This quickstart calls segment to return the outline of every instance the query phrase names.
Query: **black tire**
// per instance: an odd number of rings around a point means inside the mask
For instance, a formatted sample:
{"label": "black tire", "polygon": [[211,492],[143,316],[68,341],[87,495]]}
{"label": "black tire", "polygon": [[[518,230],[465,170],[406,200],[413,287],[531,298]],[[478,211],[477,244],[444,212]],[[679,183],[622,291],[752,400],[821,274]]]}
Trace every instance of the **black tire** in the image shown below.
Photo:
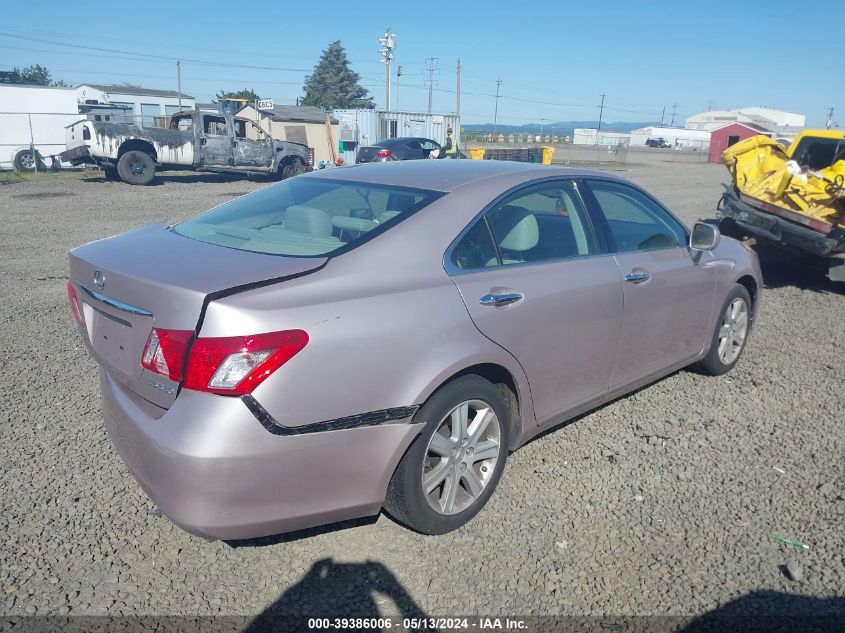
{"label": "black tire", "polygon": [[[430,397],[413,418],[415,422],[425,421],[425,427],[402,458],[390,482],[385,500],[384,508],[395,520],[416,531],[426,534],[443,534],[454,530],[466,524],[482,509],[493,493],[502,475],[507,457],[509,442],[510,422],[507,405],[500,391],[490,382],[476,375],[467,375],[456,379],[443,387]],[[480,492],[462,511],[452,514],[444,514],[433,508],[423,490],[423,481],[424,464],[428,463],[429,442],[447,416],[462,403],[471,400],[480,401],[492,408],[498,420],[498,454],[490,476],[482,474],[490,467],[486,462],[479,462],[477,477],[488,477]],[[452,465],[442,482],[443,488],[439,485],[432,492],[445,491],[446,479],[459,476],[458,493],[466,497],[469,489],[460,469],[461,463],[442,457]],[[469,457],[472,453],[467,448],[461,450],[461,455]],[[472,470],[477,466],[469,465]]]}
{"label": "black tire", "polygon": [[300,158],[293,158],[283,165],[280,170],[280,179],[285,179],[294,177],[307,171],[307,166]]}
{"label": "black tire", "polygon": [[[719,312],[708,352],[706,356],[693,367],[701,372],[713,376],[717,376],[727,373],[736,365],[746,346],[752,323],[753,306],[747,288],[737,283],[728,294]],[[747,323],[744,336],[736,354],[729,362],[725,362],[720,356],[719,350],[720,344],[720,330],[722,329],[728,307],[736,300],[744,301],[747,318]]]}
{"label": "black tire", "polygon": [[13,160],[14,167],[17,172],[25,173],[34,172],[36,168],[36,160],[38,171],[45,171],[46,167],[40,154],[36,149],[34,153],[32,149],[25,149],[18,152],[15,156]]}
{"label": "black tire", "polygon": [[156,166],[154,160],[148,155],[140,151],[127,151],[120,158],[117,164],[117,171],[120,179],[129,184],[136,185],[147,185],[151,183],[155,175]]}

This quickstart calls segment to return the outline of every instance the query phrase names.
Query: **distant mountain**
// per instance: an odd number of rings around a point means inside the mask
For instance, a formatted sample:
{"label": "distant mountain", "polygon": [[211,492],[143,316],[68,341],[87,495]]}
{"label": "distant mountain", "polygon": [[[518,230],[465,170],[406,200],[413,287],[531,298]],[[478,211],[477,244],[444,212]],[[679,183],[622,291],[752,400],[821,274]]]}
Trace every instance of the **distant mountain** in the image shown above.
{"label": "distant mountain", "polygon": [[[495,126],[497,133],[508,134],[545,134],[572,135],[575,128],[595,128],[599,125],[597,120],[584,120],[582,121],[564,121],[552,123],[531,123],[517,126],[499,124]],[[659,125],[659,122],[649,121],[645,122],[602,122],[602,130],[618,132],[627,132],[639,128]],[[492,132],[494,127],[492,123],[485,123],[481,124],[462,124],[463,131],[472,133],[487,132]]]}

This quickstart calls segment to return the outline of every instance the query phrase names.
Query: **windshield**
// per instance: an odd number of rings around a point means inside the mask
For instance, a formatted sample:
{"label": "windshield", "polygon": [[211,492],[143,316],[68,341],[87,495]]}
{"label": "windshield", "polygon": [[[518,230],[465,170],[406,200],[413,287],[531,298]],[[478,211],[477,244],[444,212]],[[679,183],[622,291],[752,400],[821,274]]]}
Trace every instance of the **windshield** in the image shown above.
{"label": "windshield", "polygon": [[174,227],[175,233],[203,242],[260,253],[296,256],[324,256],[351,249],[377,234],[385,231],[443,194],[431,191],[354,182],[326,180],[311,178],[293,178],[229,202]]}

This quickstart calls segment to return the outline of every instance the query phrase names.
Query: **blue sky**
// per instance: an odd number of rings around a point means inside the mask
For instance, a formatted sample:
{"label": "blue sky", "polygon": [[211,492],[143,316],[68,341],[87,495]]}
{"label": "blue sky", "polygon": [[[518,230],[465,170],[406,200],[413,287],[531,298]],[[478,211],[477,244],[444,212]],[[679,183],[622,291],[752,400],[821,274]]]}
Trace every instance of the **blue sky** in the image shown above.
{"label": "blue sky", "polygon": [[[667,124],[676,103],[676,123],[712,104],[713,109],[760,105],[806,114],[809,125],[824,125],[828,107],[835,107],[834,119],[845,125],[845,83],[841,62],[845,2],[730,1],[637,3],[612,0],[600,2],[383,2],[376,0],[364,2],[162,2],[147,0],[141,4],[94,0],[81,3],[48,1],[5,3],[0,28],[0,69],[39,63],[69,83],[130,83],[175,90],[175,59],[182,58],[182,90],[206,102],[219,90],[249,87],[279,103],[295,103],[304,79],[330,41],[340,38],[355,70],[380,106],[384,103],[384,66],[379,61],[377,39],[388,25],[397,35],[396,60],[406,71],[399,84],[399,107],[404,110],[426,110],[425,58],[437,57],[432,109],[448,113],[455,110],[455,70],[458,58],[462,59],[463,122],[492,122],[497,78],[502,78],[499,121],[507,124],[597,118],[600,95],[606,92],[604,121],[658,121],[665,106]],[[135,53],[96,51],[73,46],[85,46]]]}

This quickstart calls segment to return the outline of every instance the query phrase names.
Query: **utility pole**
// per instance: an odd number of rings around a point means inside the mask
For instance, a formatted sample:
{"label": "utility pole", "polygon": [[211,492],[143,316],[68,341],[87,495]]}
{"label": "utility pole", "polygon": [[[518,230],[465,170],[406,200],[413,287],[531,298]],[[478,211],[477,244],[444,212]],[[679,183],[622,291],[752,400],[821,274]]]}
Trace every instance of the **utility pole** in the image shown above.
{"label": "utility pole", "polygon": [[675,120],[677,103],[674,103],[673,106],[671,124],[670,122],[670,127],[674,127]]}
{"label": "utility pole", "polygon": [[600,114],[598,123],[598,127],[597,132],[600,132],[601,128],[602,120],[603,116],[604,102],[606,95],[607,94],[603,93],[602,92],[601,97]]}
{"label": "utility pole", "polygon": [[461,61],[459,57],[457,61],[456,76],[456,128],[454,131],[458,147],[460,147],[461,143],[460,133],[461,125],[460,119],[461,115]]}
{"label": "utility pole", "polygon": [[396,109],[400,111],[399,100],[399,79],[403,74],[403,66],[399,64],[397,68],[396,83]]}
{"label": "utility pole", "polygon": [[826,125],[826,129],[831,129],[833,125],[833,115],[834,109],[835,108],[831,107],[828,110],[828,117]]}
{"label": "utility pole", "polygon": [[429,77],[428,81],[429,85],[428,98],[428,114],[431,114],[432,110],[432,102],[433,80],[433,74],[435,70],[434,63],[439,58],[434,58],[432,57],[425,60],[428,65],[428,69]]}
{"label": "utility pole", "polygon": [[665,113],[666,107],[664,106],[662,111],[660,125],[662,128],[664,125]]}
{"label": "utility pole", "polygon": [[181,64],[179,59],[176,63],[177,69],[177,83],[178,103],[178,107],[180,111],[182,108],[182,104],[181,81]]}
{"label": "utility pole", "polygon": [[493,142],[496,142],[497,121],[498,105],[499,96],[500,88],[502,81],[499,77],[496,82],[496,86],[495,106],[494,115]]}
{"label": "utility pole", "polygon": [[713,103],[715,103],[711,100],[709,100],[705,103],[707,104],[707,110],[709,113],[712,109]]}
{"label": "utility pole", "polygon": [[393,54],[395,46],[395,34],[391,34],[389,26],[382,37],[378,39],[380,45],[379,52],[382,57],[382,61],[386,66],[386,111],[391,111],[391,90],[390,86],[391,78],[391,67],[393,58]]}
{"label": "utility pole", "polygon": [[456,77],[456,117],[460,120],[461,104],[461,61],[460,59],[457,60]]}

